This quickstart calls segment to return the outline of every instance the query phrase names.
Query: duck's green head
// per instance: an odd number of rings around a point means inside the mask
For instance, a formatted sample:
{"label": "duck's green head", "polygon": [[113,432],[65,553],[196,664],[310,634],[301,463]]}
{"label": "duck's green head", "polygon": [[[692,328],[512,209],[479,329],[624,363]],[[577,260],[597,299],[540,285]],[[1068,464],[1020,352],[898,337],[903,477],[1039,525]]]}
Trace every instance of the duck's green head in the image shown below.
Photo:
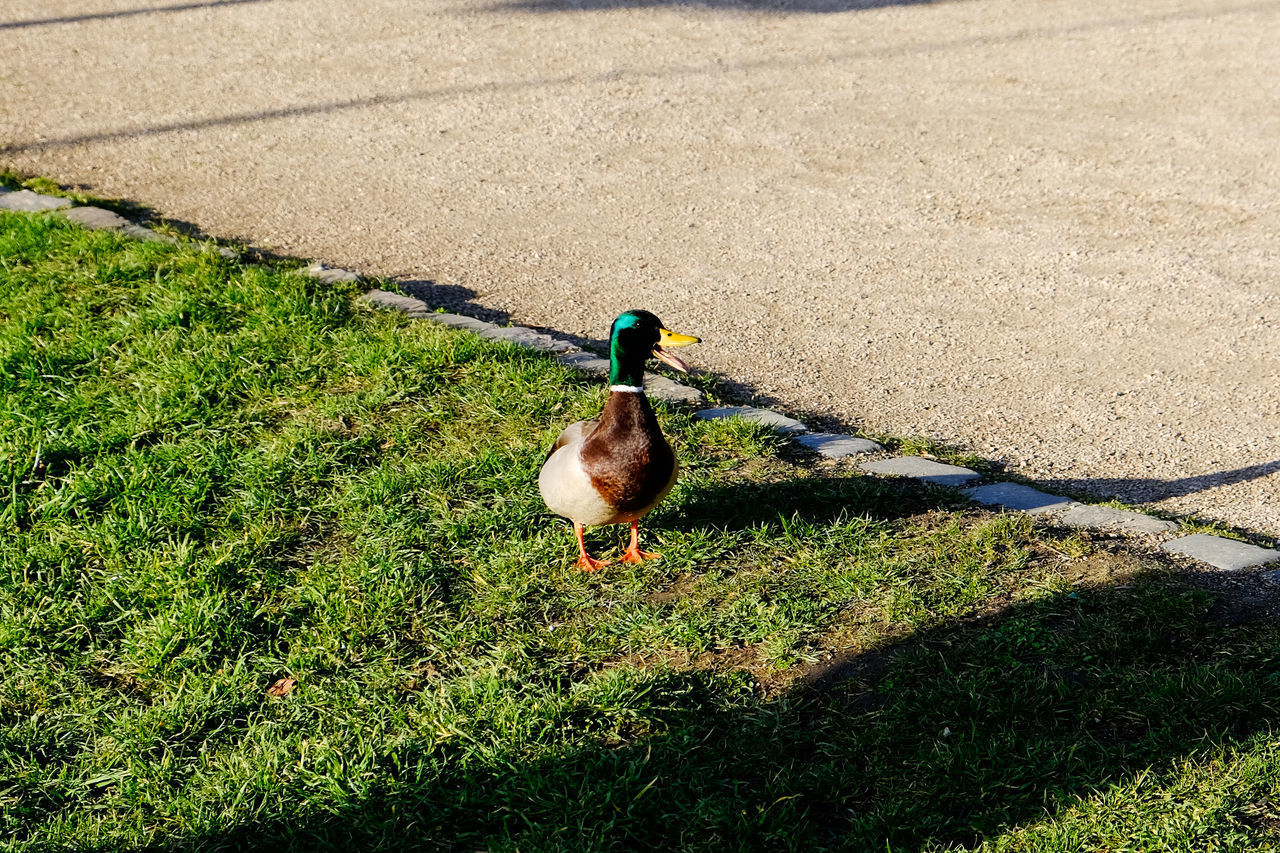
{"label": "duck's green head", "polygon": [[650,312],[642,310],[631,310],[620,314],[613,323],[610,334],[610,385],[642,386],[645,361],[651,356],[682,372],[688,372],[688,365],[682,360],[670,353],[667,348],[686,346],[700,341],[696,337],[674,333],[664,328],[658,318]]}

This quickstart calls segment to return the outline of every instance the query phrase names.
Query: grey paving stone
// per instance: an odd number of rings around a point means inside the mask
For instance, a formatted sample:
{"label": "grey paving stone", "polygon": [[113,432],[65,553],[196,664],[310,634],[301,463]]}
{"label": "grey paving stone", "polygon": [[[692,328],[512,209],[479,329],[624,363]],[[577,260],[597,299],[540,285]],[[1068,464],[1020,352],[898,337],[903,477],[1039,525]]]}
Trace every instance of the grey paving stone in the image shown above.
{"label": "grey paving stone", "polygon": [[73,202],[68,199],[40,194],[27,190],[20,190],[0,194],[0,209],[28,212],[40,212],[64,209],[72,206]]}
{"label": "grey paving stone", "polygon": [[74,221],[87,228],[105,230],[122,230],[130,221],[111,211],[92,206],[81,206],[65,210],[61,215],[70,220]]}
{"label": "grey paving stone", "polygon": [[1156,534],[1169,532],[1177,529],[1177,524],[1141,513],[1104,506],[1077,504],[1068,506],[1062,513],[1060,520],[1065,526],[1097,530],[1113,529],[1128,534]]}
{"label": "grey paving stone", "polygon": [[1042,492],[1028,486],[1007,482],[1001,482],[964,490],[964,494],[980,504],[998,505],[1008,509],[1034,514],[1063,511],[1080,505],[1079,503],[1063,497]]}
{"label": "grey paving stone", "polygon": [[377,289],[373,289],[362,295],[359,299],[380,308],[399,311],[413,317],[425,318],[432,316],[429,307],[422,301],[403,295]]}
{"label": "grey paving stone", "polygon": [[495,325],[472,317],[448,313],[426,313],[422,318],[435,323],[453,328],[463,329],[477,333],[485,332],[497,328]]}
{"label": "grey paving stone", "polygon": [[669,402],[695,405],[703,402],[703,395],[700,390],[679,383],[667,377],[652,373],[646,373],[644,379],[645,391],[647,396]]}
{"label": "grey paving stone", "polygon": [[1164,543],[1160,549],[1166,552],[1189,557],[1223,570],[1236,571],[1263,565],[1280,560],[1280,551],[1264,548],[1250,544],[1206,534],[1193,534]]}
{"label": "grey paving stone", "polygon": [[873,473],[914,478],[941,485],[958,486],[981,476],[970,469],[946,464],[916,456],[904,456],[864,463],[859,467],[863,470]]}
{"label": "grey paving stone", "polygon": [[[159,242],[176,245],[180,242],[173,235],[163,234],[146,227],[130,221],[126,221],[125,225],[121,228],[121,232],[135,239],[152,242]],[[218,247],[214,250],[226,258],[238,258],[237,252],[225,247]]]}
{"label": "grey paving stone", "polygon": [[737,407],[722,407],[706,409],[696,412],[695,416],[701,419],[713,419],[733,417],[738,417],[751,422],[767,426],[781,432],[794,434],[807,432],[808,428],[800,421],[770,410],[751,407],[741,406]]}
{"label": "grey paving stone", "polygon": [[833,459],[841,459],[850,456],[883,451],[883,447],[874,441],[841,434],[819,433],[809,433],[796,436],[796,441],[825,457]]}
{"label": "grey paving stone", "polygon": [[596,375],[607,376],[610,370],[610,363],[608,359],[604,359],[592,353],[583,351],[562,353],[555,358],[563,363],[584,372]]}
{"label": "grey paving stone", "polygon": [[305,269],[306,274],[324,283],[332,284],[337,282],[360,281],[359,275],[351,271],[339,268],[329,267],[322,263],[317,262]]}
{"label": "grey paving stone", "polygon": [[545,352],[564,352],[574,349],[573,345],[565,341],[558,340],[523,326],[496,327],[479,332],[481,336],[490,339],[507,341],[514,344]]}
{"label": "grey paving stone", "polygon": [[[108,230],[120,232],[138,240],[176,244],[178,240],[170,235],[162,234],[133,222],[111,211],[93,206],[79,206],[61,211],[60,215],[87,228],[98,230]],[[228,257],[236,257],[232,250],[220,248],[219,252]]]}

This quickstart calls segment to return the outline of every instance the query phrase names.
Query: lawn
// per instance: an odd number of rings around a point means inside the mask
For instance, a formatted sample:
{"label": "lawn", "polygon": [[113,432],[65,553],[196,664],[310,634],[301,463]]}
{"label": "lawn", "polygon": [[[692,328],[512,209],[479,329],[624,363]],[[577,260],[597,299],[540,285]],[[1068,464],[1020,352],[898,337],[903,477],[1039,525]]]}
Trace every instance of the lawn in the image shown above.
{"label": "lawn", "polygon": [[[540,354],[360,306],[355,286],[319,284],[286,263],[239,263],[201,244],[146,244],[39,216],[0,213],[0,713],[0,849],[30,851],[304,849],[582,850],[1280,850],[1280,631],[1265,589],[1198,578],[1121,542],[1035,527],[1027,518],[977,511],[946,490],[874,478],[803,455],[765,430],[658,406],[686,473],[646,526],[646,543],[665,559],[581,574],[569,526],[543,508],[534,481],[547,449],[563,424],[598,411],[605,390]],[[626,529],[590,531],[592,553],[617,555]]]}

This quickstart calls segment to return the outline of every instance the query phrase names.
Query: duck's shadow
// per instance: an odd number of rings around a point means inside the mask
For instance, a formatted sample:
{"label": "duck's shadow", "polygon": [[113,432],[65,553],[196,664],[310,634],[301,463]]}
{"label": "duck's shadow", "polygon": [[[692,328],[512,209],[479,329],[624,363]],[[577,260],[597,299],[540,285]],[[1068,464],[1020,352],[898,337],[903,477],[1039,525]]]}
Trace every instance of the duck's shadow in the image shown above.
{"label": "duck's shadow", "polygon": [[[909,480],[881,478],[848,471],[826,474],[797,467],[790,472],[764,481],[752,481],[740,475],[707,478],[685,475],[674,491],[640,522],[642,548],[651,546],[670,557],[671,544],[662,543],[716,531],[736,532],[767,528],[780,532],[799,526],[809,530],[860,518],[873,522],[891,522],[932,512],[975,508],[954,490]],[[588,527],[585,536],[591,554],[613,559],[629,537],[627,524]],[[683,561],[663,560],[664,569]],[[562,523],[557,517],[549,522]]]}
{"label": "duck's shadow", "polygon": [[653,516],[653,525],[686,532],[702,527],[722,529],[745,529],[794,519],[814,523],[832,523],[851,517],[891,521],[932,511],[972,506],[955,491],[902,479],[887,479],[845,472],[831,475],[817,474],[759,482],[733,480],[698,483],[682,488],[673,504],[660,506]]}

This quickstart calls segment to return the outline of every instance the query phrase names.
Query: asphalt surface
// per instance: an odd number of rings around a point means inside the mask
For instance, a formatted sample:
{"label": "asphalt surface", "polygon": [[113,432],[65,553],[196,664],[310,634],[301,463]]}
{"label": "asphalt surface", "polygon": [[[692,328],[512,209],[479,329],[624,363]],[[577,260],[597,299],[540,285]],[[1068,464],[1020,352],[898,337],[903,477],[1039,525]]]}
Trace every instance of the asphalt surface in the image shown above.
{"label": "asphalt surface", "polygon": [[647,307],[674,329],[704,338],[690,360],[739,381],[754,401],[835,418],[872,434],[920,434],[973,449],[1050,490],[1073,488],[1280,536],[1280,2],[953,0],[949,2],[574,2],[227,0],[216,2],[6,0],[0,21],[0,167],[45,176],[99,195],[132,199],[202,232],[395,279],[449,308],[599,339],[619,309]]}

